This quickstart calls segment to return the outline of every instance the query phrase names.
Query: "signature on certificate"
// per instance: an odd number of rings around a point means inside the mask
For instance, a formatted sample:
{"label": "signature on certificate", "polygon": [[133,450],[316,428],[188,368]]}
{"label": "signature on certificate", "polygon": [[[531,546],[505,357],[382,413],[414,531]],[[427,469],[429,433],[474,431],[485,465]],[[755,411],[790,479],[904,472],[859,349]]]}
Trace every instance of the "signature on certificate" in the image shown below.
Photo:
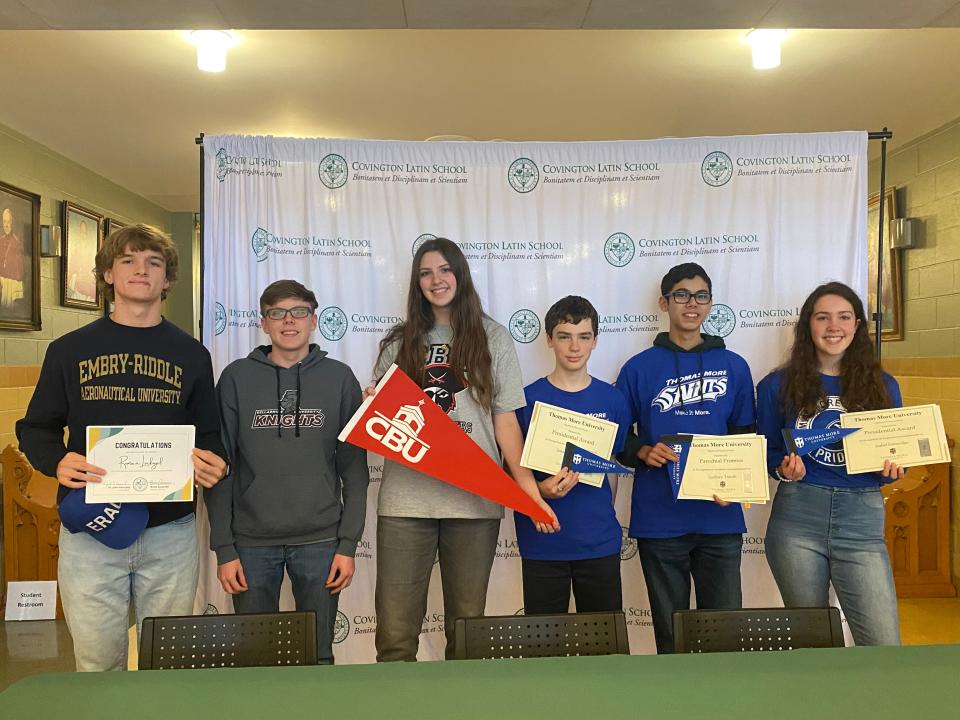
{"label": "signature on certificate", "polygon": [[163,457],[145,454],[132,456],[124,455],[119,457],[118,463],[121,470],[131,470],[135,469],[146,470],[155,470],[163,468]]}

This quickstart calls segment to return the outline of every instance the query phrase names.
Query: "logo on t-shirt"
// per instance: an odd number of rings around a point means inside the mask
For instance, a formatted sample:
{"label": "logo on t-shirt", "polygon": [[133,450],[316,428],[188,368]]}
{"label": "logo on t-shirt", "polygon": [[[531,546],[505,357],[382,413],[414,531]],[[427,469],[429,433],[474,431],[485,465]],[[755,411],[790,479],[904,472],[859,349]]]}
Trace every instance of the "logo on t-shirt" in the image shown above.
{"label": "logo on t-shirt", "polygon": [[434,344],[429,347],[422,386],[425,394],[447,414],[456,409],[456,394],[464,390],[465,386],[457,376],[449,364],[450,348],[448,344]]}
{"label": "logo on t-shirt", "polygon": [[665,387],[653,398],[652,405],[658,407],[661,412],[668,412],[678,407],[699,404],[708,401],[714,401],[727,394],[728,379],[726,370],[706,371],[702,374],[697,373],[685,376],[678,379],[672,378],[667,380]]}
{"label": "logo on t-shirt", "polygon": [[252,422],[251,429],[276,428],[279,424],[283,427],[293,427],[297,424],[302,428],[312,427],[317,428],[323,428],[325,420],[325,415],[322,409],[308,409],[300,408],[299,415],[299,423],[297,423],[297,390],[289,389],[284,391],[279,401],[280,411],[279,417],[276,407],[255,410]]}
{"label": "logo on t-shirt", "polygon": [[[826,406],[811,417],[798,417],[795,426],[802,429],[816,428],[821,429],[840,428],[840,414],[846,411],[840,400],[839,396],[829,395],[827,399]],[[845,467],[845,456],[842,440],[831,444],[820,447],[810,452],[808,456],[821,464],[833,467]]]}

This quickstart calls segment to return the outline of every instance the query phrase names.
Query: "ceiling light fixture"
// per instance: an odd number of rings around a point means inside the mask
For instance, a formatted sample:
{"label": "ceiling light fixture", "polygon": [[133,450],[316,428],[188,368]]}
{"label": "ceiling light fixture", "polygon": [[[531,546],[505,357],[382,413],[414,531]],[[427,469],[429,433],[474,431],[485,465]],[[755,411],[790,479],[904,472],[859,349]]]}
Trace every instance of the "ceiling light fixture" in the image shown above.
{"label": "ceiling light fixture", "polygon": [[752,62],[755,69],[762,70],[776,68],[781,64],[781,44],[787,35],[787,31],[782,29],[755,29],[746,35],[745,40],[752,48]]}
{"label": "ceiling light fixture", "polygon": [[234,38],[227,32],[219,30],[199,30],[189,33],[190,42],[197,47],[197,68],[203,71],[216,73],[225,71],[227,50],[234,45]]}

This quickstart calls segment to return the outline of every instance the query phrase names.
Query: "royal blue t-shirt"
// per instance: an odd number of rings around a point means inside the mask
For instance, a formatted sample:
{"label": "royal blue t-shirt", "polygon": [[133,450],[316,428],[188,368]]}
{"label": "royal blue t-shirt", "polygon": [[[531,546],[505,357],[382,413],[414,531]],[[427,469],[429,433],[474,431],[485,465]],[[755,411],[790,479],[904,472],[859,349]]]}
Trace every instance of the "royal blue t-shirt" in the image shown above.
{"label": "royal blue t-shirt", "polygon": [[[721,338],[704,335],[704,344],[688,351],[675,347],[662,332],[651,348],[633,357],[623,366],[615,385],[625,396],[640,439],[644,445],[655,445],[663,434],[694,434],[725,435],[734,427],[749,427],[755,424],[753,383],[748,365],[742,357],[725,348]],[[674,499],[666,467],[653,468],[640,461],[634,479],[629,536],[641,538],[670,538],[692,533],[711,534],[746,532],[742,508],[737,502],[723,507],[712,501]]]}
{"label": "royal blue t-shirt", "polygon": [[[531,520],[525,515],[514,513],[519,552],[522,558],[533,560],[583,560],[609,556],[620,552],[622,539],[621,527],[616,517],[609,480],[605,479],[600,488],[578,483],[565,497],[546,500],[556,514],[561,526],[559,533],[538,533]],[[575,392],[570,392],[554,387],[545,376],[524,388],[527,405],[515,412],[525,437],[528,430],[533,411],[534,403],[538,401],[613,422],[619,425],[613,451],[615,455],[622,450],[626,430],[630,423],[627,405],[622,395],[611,385],[593,377],[585,389]],[[546,473],[534,472],[540,482],[549,477]]]}
{"label": "royal blue t-shirt", "polygon": [[[767,437],[767,462],[771,476],[780,465],[787,452],[781,430],[786,427],[823,429],[840,427],[840,414],[846,411],[839,399],[842,391],[840,377],[820,374],[827,401],[826,407],[812,417],[785,417],[780,401],[783,373],[778,370],[767,375],[759,384],[757,390],[758,416],[758,431]],[[806,473],[802,481],[812,484],[831,487],[857,488],[874,487],[891,481],[877,473],[848,474],[846,470],[842,440],[817,449],[802,457]],[[891,401],[891,407],[902,407],[902,397],[896,380],[884,372],[884,382]]]}

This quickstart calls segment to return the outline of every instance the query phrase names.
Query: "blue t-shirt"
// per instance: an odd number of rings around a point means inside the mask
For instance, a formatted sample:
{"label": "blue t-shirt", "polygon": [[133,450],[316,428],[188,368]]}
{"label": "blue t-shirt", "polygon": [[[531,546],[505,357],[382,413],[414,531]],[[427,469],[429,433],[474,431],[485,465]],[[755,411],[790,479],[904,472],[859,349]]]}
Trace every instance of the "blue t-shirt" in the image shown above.
{"label": "blue t-shirt", "polygon": [[[538,533],[530,519],[519,513],[514,514],[519,551],[522,558],[533,560],[582,560],[609,556],[620,552],[622,539],[621,527],[616,517],[609,480],[605,480],[600,488],[578,483],[565,497],[546,500],[556,514],[562,529],[556,533]],[[525,437],[529,426],[534,404],[537,401],[607,420],[619,425],[613,452],[618,453],[622,449],[627,427],[630,423],[628,409],[623,397],[612,385],[594,378],[585,389],[575,392],[569,392],[556,387],[544,377],[524,388],[527,405],[515,412]],[[534,472],[540,482],[548,477],[546,473]]]}
{"label": "blue t-shirt", "polygon": [[[662,333],[651,348],[633,357],[623,366],[615,385],[626,397],[640,439],[644,445],[656,445],[662,435],[683,433],[694,434],[726,435],[734,427],[749,427],[755,424],[753,383],[748,365],[742,357],[726,349],[719,338],[707,336],[703,345],[690,351],[671,348]],[[634,479],[629,536],[641,538],[670,538],[692,533],[713,534],[746,532],[742,508],[737,502],[723,507],[712,501],[674,499],[666,467],[653,468],[640,461]]]}
{"label": "blue t-shirt", "polygon": [[[785,418],[780,400],[783,374],[779,369],[767,375],[757,386],[758,420],[758,431],[767,437],[767,462],[771,476],[788,452],[781,431],[785,427],[822,429],[840,427],[840,414],[847,411],[840,402],[841,382],[839,377],[819,374],[827,399],[827,407],[809,418],[801,417]],[[848,474],[846,470],[844,450],[842,440],[830,445],[819,448],[802,457],[806,473],[802,481],[821,486],[854,488],[875,487],[890,480],[877,473]],[[884,373],[884,382],[893,407],[899,407],[903,404],[899,387],[894,377]]]}

